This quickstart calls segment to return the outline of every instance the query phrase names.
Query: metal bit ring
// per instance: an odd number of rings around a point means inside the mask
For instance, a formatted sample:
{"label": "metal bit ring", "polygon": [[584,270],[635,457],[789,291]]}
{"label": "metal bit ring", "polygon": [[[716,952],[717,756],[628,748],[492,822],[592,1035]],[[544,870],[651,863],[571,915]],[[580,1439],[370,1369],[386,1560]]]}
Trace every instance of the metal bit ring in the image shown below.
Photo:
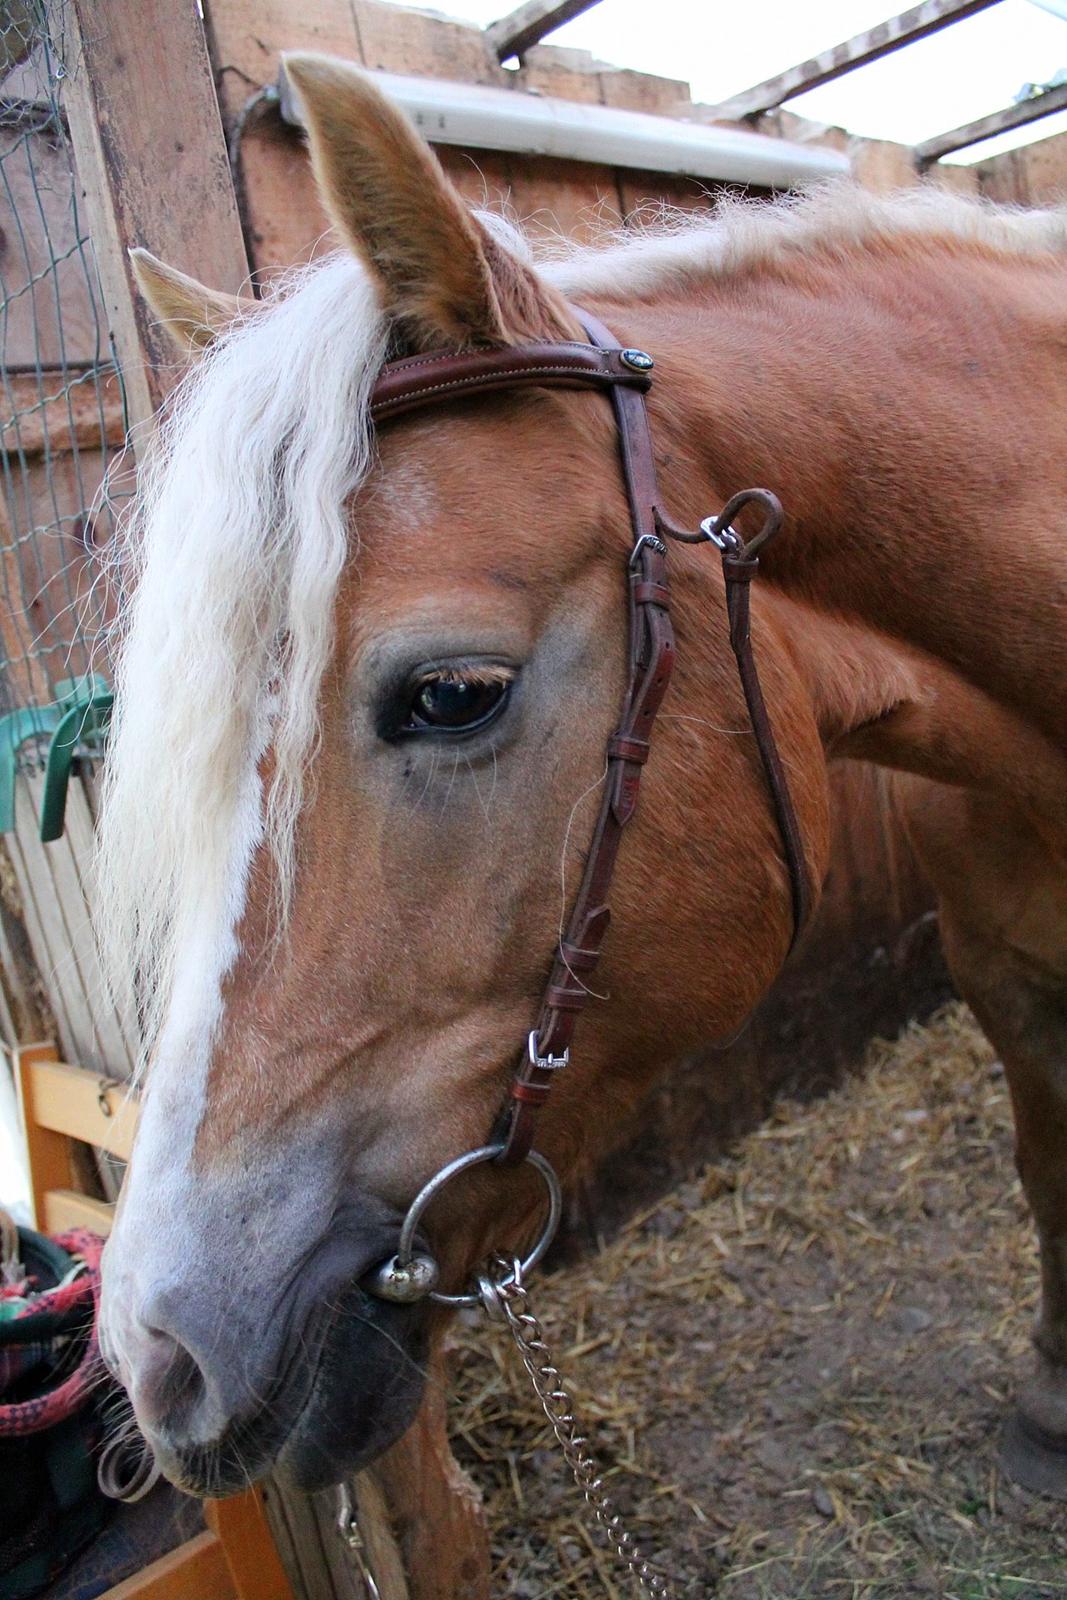
{"label": "metal bit ring", "polygon": [[[415,1250],[415,1234],[422,1215],[431,1201],[451,1179],[476,1166],[497,1160],[505,1149],[501,1142],[473,1150],[445,1165],[426,1183],[413,1200],[402,1225],[396,1259],[402,1268],[411,1261]],[[525,1158],[541,1175],[548,1194],[549,1208],[547,1217],[538,1240],[521,1264],[522,1274],[528,1273],[541,1261],[557,1231],[562,1212],[562,1195],[559,1180],[551,1165],[540,1152],[533,1150]],[[436,1302],[454,1307],[476,1307],[482,1304],[481,1293],[452,1294],[431,1290],[428,1297]]]}

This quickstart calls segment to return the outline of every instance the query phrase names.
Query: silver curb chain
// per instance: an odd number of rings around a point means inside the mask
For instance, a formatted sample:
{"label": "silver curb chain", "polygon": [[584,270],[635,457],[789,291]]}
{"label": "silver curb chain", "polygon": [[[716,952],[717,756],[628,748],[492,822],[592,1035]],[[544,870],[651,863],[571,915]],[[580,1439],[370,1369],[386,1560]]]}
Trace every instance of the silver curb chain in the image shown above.
{"label": "silver curb chain", "polygon": [[[493,1278],[488,1267],[477,1279],[478,1297],[491,1320],[506,1323],[538,1398],[575,1481],[600,1528],[642,1594],[654,1600],[674,1600],[668,1581],[649,1563],[613,1505],[575,1413],[574,1403],[551,1356],[542,1326],[531,1309],[521,1259],[499,1257],[491,1265],[500,1275]],[[373,1600],[379,1596],[347,1484],[337,1490],[337,1528]]]}
{"label": "silver curb chain", "polygon": [[603,1480],[575,1414],[574,1403],[551,1356],[541,1324],[531,1309],[519,1261],[494,1263],[507,1270],[502,1281],[481,1280],[483,1300],[491,1318],[506,1321],[531,1382],[575,1480],[598,1525],[612,1545],[621,1564],[630,1572],[642,1594],[658,1600],[673,1600],[669,1582],[653,1568],[622,1521],[604,1487]]}

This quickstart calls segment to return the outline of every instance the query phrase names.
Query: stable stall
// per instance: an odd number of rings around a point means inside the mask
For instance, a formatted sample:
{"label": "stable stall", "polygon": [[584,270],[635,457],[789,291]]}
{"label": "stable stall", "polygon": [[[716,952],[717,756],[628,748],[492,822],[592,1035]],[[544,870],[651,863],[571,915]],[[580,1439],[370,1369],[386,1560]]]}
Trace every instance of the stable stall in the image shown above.
{"label": "stable stall", "polygon": [[[117,602],[101,575],[154,413],[179,375],[173,354],[134,292],[127,250],[138,244],[219,289],[243,293],[332,247],[308,172],[299,116],[279,63],[286,48],[315,48],[361,64],[411,113],[463,195],[479,205],[504,207],[532,233],[587,242],[606,230],[635,228],[664,205],[694,210],[724,191],[762,196],[848,174],[877,191],[923,182],[1033,205],[1059,197],[1067,175],[1067,135],[966,168],[941,164],[944,154],[1064,107],[1062,84],[914,150],[807,123],[787,110],[791,97],[972,14],[994,0],[933,0],[717,107],[692,103],[686,84],[616,67],[540,41],[594,0],[532,0],[485,30],[387,1],[213,0],[202,9],[147,0],[20,0],[0,26],[0,549],[4,588],[0,633],[0,1018],[6,1049],[19,1060],[27,1106],[46,1078],[53,1096],[89,1092],[103,1107],[137,1060],[137,1024],[106,996],[87,927],[87,886],[111,695],[107,632]],[[741,1039],[718,1053],[712,1094],[703,1056],[679,1062],[621,1151],[588,1184],[571,1217],[571,1248],[654,1199],[727,1139],[758,1124],[777,1093],[823,1091],[859,1060],[866,1042],[928,1012],[947,991],[930,903],[878,772],[858,766],[837,774],[834,858],[822,909],[775,991]],[[339,1534],[333,1494],[306,1500],[267,1484],[263,1501],[292,1591],[304,1600],[487,1596],[489,1579],[477,1496],[448,1453],[442,1393],[437,1390],[411,1434],[354,1484]],[[126,1149],[90,1123],[53,1128],[47,1191],[69,1195],[37,1220],[59,1227],[92,1214],[104,1229]],[[72,1134],[81,1139],[75,1181],[59,1182]],[[45,1037],[56,1047],[31,1059],[23,1047]]]}

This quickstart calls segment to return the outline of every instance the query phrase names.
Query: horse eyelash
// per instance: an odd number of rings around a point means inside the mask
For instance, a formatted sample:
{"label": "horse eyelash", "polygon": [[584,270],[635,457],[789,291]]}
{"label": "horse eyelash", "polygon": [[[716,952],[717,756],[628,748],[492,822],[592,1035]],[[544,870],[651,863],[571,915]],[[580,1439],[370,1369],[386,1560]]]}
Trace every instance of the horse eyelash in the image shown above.
{"label": "horse eyelash", "polygon": [[515,680],[516,673],[513,668],[494,663],[474,663],[465,665],[423,669],[412,682],[412,688],[416,690],[426,683],[438,681],[449,683],[470,683],[482,687],[497,685],[505,688]]}

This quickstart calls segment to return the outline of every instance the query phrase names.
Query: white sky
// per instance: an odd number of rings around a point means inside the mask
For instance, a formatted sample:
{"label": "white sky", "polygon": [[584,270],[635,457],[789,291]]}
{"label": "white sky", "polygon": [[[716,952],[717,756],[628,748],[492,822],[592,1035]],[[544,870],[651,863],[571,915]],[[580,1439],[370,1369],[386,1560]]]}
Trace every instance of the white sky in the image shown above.
{"label": "white sky", "polygon": [[[1007,106],[1024,82],[1046,82],[1067,65],[1067,22],[1030,0],[1002,0],[987,10],[789,102],[789,108],[815,120],[843,125],[851,132],[913,144]],[[741,0],[601,0],[593,9],[553,33],[546,42],[587,49],[605,62],[689,81],[694,100],[715,103],[905,9],[910,0]],[[953,160],[968,162],[1067,130],[1067,111],[959,153]],[[483,25],[510,11],[518,0],[428,0],[433,8]]]}

